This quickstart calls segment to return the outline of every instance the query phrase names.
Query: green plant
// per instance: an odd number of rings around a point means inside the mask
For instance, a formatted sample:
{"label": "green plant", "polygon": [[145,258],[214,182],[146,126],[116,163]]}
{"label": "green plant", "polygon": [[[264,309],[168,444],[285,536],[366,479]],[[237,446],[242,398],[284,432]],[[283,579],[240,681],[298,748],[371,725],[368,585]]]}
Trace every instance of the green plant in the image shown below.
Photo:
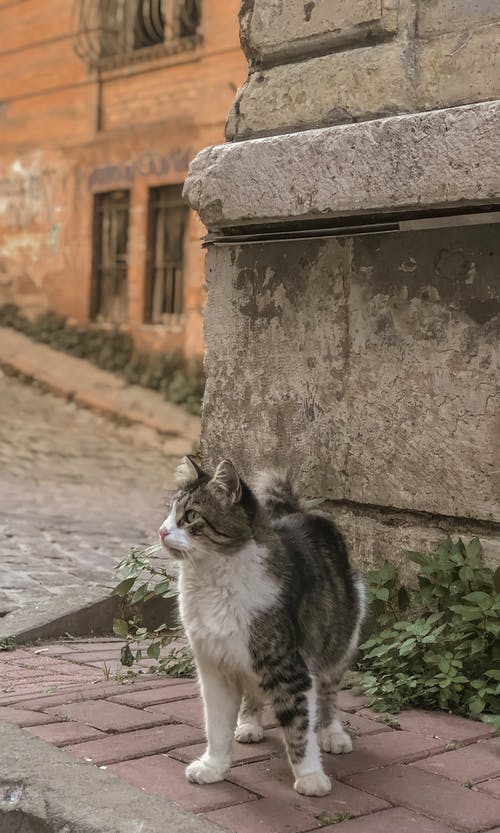
{"label": "green plant", "polygon": [[434,553],[408,552],[407,557],[418,565],[418,588],[411,589],[402,584],[395,566],[388,562],[368,575],[368,588],[377,621],[376,631],[361,647],[359,668],[362,672],[361,685],[365,693],[373,698],[372,706],[379,711],[397,711],[404,707],[413,706],[447,710],[489,722],[500,728],[500,567],[495,573],[483,565],[481,546],[477,538],[471,540],[467,546],[460,538],[455,544],[449,536]]}
{"label": "green plant", "polygon": [[[158,546],[153,546],[144,550],[134,549],[115,568],[120,581],[112,593],[122,599],[122,617],[114,619],[113,628],[115,635],[122,637],[126,640],[121,651],[121,663],[131,674],[134,664],[140,664],[144,656],[157,660],[157,665],[150,667],[150,671],[180,677],[194,677],[195,669],[193,658],[189,648],[182,639],[182,633],[179,627],[169,627],[165,623],[154,629],[150,629],[144,625],[140,606],[154,598],[168,599],[177,595],[177,591],[175,578],[158,558]],[[146,650],[142,647],[147,644]]]}

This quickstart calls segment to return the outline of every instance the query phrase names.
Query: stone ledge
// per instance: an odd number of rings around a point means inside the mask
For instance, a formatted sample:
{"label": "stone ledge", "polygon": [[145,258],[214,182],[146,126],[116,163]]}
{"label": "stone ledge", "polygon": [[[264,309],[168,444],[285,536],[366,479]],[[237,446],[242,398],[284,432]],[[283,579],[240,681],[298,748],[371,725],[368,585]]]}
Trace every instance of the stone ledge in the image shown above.
{"label": "stone ledge", "polygon": [[81,833],[173,833],[215,833],[222,829],[205,819],[201,820],[171,803],[166,802],[131,785],[104,771],[28,735],[18,728],[2,721],[0,725],[0,747],[4,750],[0,762],[0,829],[5,832],[42,833],[70,831]]}
{"label": "stone ledge", "polygon": [[184,190],[184,196],[210,231],[234,225],[347,216],[380,212],[444,208],[496,202],[500,196],[500,104],[500,100],[485,103],[257,139],[207,148],[193,160]]}

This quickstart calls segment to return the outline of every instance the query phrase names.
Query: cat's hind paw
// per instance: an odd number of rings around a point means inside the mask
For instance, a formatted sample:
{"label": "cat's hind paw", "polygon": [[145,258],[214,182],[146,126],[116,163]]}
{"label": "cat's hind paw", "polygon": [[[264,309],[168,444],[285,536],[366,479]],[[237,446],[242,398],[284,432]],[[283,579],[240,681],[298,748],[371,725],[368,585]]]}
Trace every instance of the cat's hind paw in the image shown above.
{"label": "cat's hind paw", "polygon": [[194,761],[186,767],[185,773],[186,777],[190,782],[200,784],[216,783],[223,780],[227,771],[227,767],[221,766],[216,763],[208,762],[199,759]]}
{"label": "cat's hind paw", "polygon": [[306,775],[300,776],[295,780],[294,788],[297,792],[303,795],[320,797],[328,794],[331,790],[332,786],[330,778],[322,771],[318,771]]}
{"label": "cat's hind paw", "polygon": [[320,748],[325,752],[336,754],[348,753],[352,751],[353,746],[351,737],[340,725],[335,728],[320,729],[319,734]]}
{"label": "cat's hind paw", "polygon": [[256,743],[262,741],[264,733],[262,727],[256,723],[246,722],[237,726],[234,737],[237,742],[242,743]]}

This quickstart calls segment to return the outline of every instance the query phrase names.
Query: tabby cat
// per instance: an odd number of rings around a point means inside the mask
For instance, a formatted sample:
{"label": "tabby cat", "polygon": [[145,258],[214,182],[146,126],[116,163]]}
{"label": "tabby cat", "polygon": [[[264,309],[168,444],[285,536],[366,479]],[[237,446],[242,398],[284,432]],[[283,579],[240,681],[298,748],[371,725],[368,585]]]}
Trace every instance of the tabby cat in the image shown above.
{"label": "tabby cat", "polygon": [[198,668],[205,711],[207,751],[185,769],[188,780],[201,784],[222,781],[230,768],[232,739],[248,744],[263,739],[262,712],[264,700],[270,700],[282,729],[298,793],[319,797],[331,791],[331,781],[322,768],[321,751],[336,753],[350,752],[353,743],[336,716],[336,698],[342,674],[356,650],[365,611],[365,594],[362,580],[349,563],[345,543],[333,522],[321,514],[305,510],[288,476],[264,474],[253,491],[240,477],[230,461],[221,461],[213,475],[207,473],[187,456],[177,470],[178,487],[169,514],[160,529],[160,538],[168,553],[180,562],[180,613]]}

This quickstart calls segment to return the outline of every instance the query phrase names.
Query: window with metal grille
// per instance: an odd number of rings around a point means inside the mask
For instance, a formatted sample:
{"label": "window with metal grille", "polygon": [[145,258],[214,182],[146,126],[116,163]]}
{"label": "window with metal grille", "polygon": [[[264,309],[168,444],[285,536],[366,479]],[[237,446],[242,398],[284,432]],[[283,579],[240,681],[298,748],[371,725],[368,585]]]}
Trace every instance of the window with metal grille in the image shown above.
{"label": "window with metal grille", "polygon": [[117,324],[124,322],[127,317],[127,249],[130,193],[122,190],[95,195],[94,205],[93,264],[92,296],[91,303],[91,318],[96,321]]}
{"label": "window with metal grille", "polygon": [[169,185],[150,189],[149,200],[148,245],[146,279],[145,322],[157,324],[162,323],[172,314],[180,314],[183,310],[183,251],[184,233],[187,219],[188,209],[182,198],[182,185]]}
{"label": "window with metal grille", "polygon": [[89,65],[108,68],[125,63],[179,50],[193,48],[201,42],[200,28],[201,20],[201,0],[75,0],[76,26],[76,51]]}

